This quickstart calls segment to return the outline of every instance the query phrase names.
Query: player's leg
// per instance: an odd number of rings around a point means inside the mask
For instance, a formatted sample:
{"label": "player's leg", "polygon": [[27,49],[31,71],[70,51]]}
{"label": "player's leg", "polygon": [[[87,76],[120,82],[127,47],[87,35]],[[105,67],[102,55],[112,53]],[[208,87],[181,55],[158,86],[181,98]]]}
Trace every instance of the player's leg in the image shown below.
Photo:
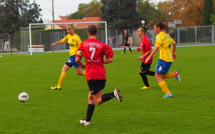
{"label": "player's leg", "polygon": [[[139,73],[145,86],[140,89],[150,89],[151,87],[150,86],[146,75],[149,74],[150,74],[151,70],[150,72],[148,71],[150,68],[151,64],[146,64],[142,62],[140,69],[140,72]],[[152,73],[151,74],[152,76]]]}
{"label": "player's leg", "polygon": [[90,91],[93,96],[93,98],[97,104],[101,104],[105,102],[110,100],[111,99],[115,97],[120,101],[122,101],[122,97],[120,93],[120,90],[119,89],[115,89],[114,92],[106,93],[107,94],[102,94],[102,89],[104,89],[106,81],[107,80],[89,80],[88,83],[88,85],[90,89]]}
{"label": "player's leg", "polygon": [[122,54],[125,54],[126,50],[126,45],[124,45],[124,52],[123,50]]}
{"label": "player's leg", "polygon": [[97,94],[93,95],[93,97],[95,101],[97,104],[101,104],[110,100],[116,97],[121,103],[122,101],[122,97],[120,93],[120,90],[116,88],[114,91],[114,92],[107,93],[102,95],[102,91],[99,91]]}
{"label": "player's leg", "polygon": [[86,76],[84,75],[86,75],[86,71],[82,71],[81,67],[75,67],[75,69],[78,75]]}
{"label": "player's leg", "polygon": [[84,75],[86,75],[86,71],[82,71],[81,67],[79,67],[81,66],[77,64],[75,60],[75,56],[73,59],[72,57],[72,64],[73,64],[78,75],[86,76]]}
{"label": "player's leg", "polygon": [[157,80],[159,85],[165,94],[164,98],[169,98],[173,97],[173,96],[167,86],[166,82],[163,80],[162,76],[163,75],[156,72],[155,75],[156,80]]}
{"label": "player's leg", "polygon": [[147,71],[144,70],[143,72],[141,69],[139,73],[145,86],[140,89],[150,89],[151,87],[149,85],[147,77],[145,73]]}
{"label": "player's leg", "polygon": [[155,76],[155,72],[151,71],[147,71],[146,74],[146,75]]}
{"label": "player's leg", "polygon": [[80,124],[87,126],[91,125],[90,124],[91,119],[95,108],[95,105],[93,97],[90,91],[89,90],[88,99],[88,104],[86,118],[85,120],[80,120]]}
{"label": "player's leg", "polygon": [[166,83],[163,78],[163,74],[164,76],[168,71],[171,66],[171,63],[168,63],[163,61],[159,59],[158,64],[157,62],[155,77],[159,85],[165,94],[164,98],[169,98],[173,97],[173,96],[168,88]]}
{"label": "player's leg", "polygon": [[53,87],[51,87],[51,89],[56,90],[61,90],[62,86],[62,84],[66,76],[66,74],[67,70],[71,67],[66,64],[65,63],[62,69],[61,68],[61,73],[57,86]]}
{"label": "player's leg", "polygon": [[132,51],[129,44],[128,46],[130,53],[131,55],[132,53]]}

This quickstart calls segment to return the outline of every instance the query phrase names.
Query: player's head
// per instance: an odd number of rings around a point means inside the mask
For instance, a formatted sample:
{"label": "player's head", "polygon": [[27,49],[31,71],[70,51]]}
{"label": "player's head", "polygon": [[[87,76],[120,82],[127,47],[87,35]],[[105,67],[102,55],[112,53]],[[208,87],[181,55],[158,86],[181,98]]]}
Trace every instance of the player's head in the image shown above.
{"label": "player's head", "polygon": [[68,34],[73,34],[74,32],[75,26],[76,25],[72,23],[70,24],[66,27]]}
{"label": "player's head", "polygon": [[168,32],[169,29],[168,28],[165,24],[161,22],[157,22],[154,26],[154,29],[156,33],[158,33],[164,30],[166,31],[164,32]]}
{"label": "player's head", "polygon": [[138,30],[138,35],[139,37],[143,37],[147,31],[148,28],[144,27],[141,26]]}
{"label": "player's head", "polygon": [[126,28],[124,31],[124,34],[127,34],[128,32]]}
{"label": "player's head", "polygon": [[97,35],[97,27],[95,25],[91,25],[89,26],[88,27],[88,35],[95,36]]}

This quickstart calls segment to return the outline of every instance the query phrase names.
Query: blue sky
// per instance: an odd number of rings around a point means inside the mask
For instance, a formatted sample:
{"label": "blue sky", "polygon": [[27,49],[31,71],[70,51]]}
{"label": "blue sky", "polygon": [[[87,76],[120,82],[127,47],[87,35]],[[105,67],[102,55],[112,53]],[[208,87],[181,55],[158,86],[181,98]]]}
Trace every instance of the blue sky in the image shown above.
{"label": "blue sky", "polygon": [[[46,22],[50,21],[51,19],[52,21],[52,1],[54,1],[54,13],[55,19],[59,19],[59,15],[63,16],[76,12],[78,8],[78,5],[81,3],[88,3],[92,1],[93,0],[35,0],[36,3],[40,5],[40,8],[42,8],[42,13],[41,11],[42,17],[42,19]],[[166,1],[164,0],[150,0],[150,1],[155,3],[155,4],[159,2],[160,1]],[[30,2],[33,2],[33,0],[30,0]]]}

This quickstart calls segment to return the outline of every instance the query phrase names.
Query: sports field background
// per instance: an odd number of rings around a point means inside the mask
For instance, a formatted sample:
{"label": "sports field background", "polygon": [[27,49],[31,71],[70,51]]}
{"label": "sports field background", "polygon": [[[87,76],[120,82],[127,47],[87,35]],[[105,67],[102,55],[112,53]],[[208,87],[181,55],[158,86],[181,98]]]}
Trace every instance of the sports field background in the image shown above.
{"label": "sports field background", "polygon": [[[93,117],[92,118],[90,127],[86,127],[79,124],[79,120],[85,118],[87,106],[87,102],[88,88],[85,77],[77,75],[73,67],[68,72],[61,91],[49,90],[50,86],[54,86],[57,84],[61,71],[63,65],[69,56],[68,52],[52,53],[35,53],[31,56],[27,54],[1,55],[0,60],[0,124],[0,134],[95,134],[193,134],[215,134],[215,81],[215,54],[214,56],[215,46],[177,47],[176,53],[178,58],[172,65],[170,71],[178,70],[183,81],[180,83],[174,78],[167,79],[165,80],[174,97],[170,99],[162,99],[164,94],[158,85],[154,77],[148,76],[151,90],[140,90],[143,85],[139,72],[141,62],[136,59],[142,54],[133,50],[133,54],[129,54],[127,49],[126,54],[121,55],[122,50],[115,50],[113,63],[105,65],[107,72],[107,80],[106,87],[102,93],[112,92],[115,87],[120,88],[123,96],[123,102],[121,103],[114,99],[101,105],[96,105]],[[24,91],[30,95],[29,102],[22,103],[18,101],[18,94]],[[151,70],[154,70],[158,59],[158,53],[155,54]]]}

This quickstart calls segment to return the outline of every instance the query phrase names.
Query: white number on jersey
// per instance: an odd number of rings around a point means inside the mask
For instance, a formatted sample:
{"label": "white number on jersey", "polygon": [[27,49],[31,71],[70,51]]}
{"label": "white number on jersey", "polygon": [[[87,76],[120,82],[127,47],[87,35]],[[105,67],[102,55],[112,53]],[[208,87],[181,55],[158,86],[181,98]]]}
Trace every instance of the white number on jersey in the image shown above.
{"label": "white number on jersey", "polygon": [[90,58],[92,61],[95,54],[96,48],[90,47],[89,46],[89,51],[92,51]]}

